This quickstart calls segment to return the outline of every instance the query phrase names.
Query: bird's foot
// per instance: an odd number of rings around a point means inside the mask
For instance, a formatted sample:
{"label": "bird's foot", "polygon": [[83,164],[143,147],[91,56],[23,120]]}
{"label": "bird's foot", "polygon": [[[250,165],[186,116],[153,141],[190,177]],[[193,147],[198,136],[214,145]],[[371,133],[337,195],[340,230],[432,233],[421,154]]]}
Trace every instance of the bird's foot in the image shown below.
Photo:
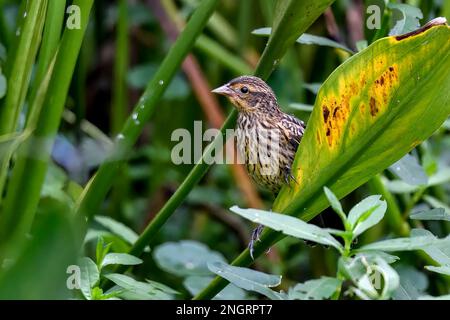
{"label": "bird's foot", "polygon": [[251,237],[251,239],[248,246],[251,258],[254,260],[253,252],[254,250],[254,245],[256,241],[260,241],[260,236],[264,227],[263,225],[258,225],[253,231]]}
{"label": "bird's foot", "polygon": [[289,167],[285,167],[283,171],[284,175],[284,179],[287,185],[290,186],[291,186],[290,182],[293,181],[297,184],[299,184],[295,177],[292,174],[291,168]]}

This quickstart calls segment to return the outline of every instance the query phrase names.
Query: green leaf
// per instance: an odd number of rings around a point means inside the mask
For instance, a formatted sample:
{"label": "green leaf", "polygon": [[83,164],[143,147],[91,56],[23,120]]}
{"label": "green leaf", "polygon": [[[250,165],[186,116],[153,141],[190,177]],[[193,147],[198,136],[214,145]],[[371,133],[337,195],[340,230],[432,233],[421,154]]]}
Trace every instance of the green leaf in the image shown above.
{"label": "green leaf", "polygon": [[366,198],[353,207],[350,212],[348,216],[348,221],[350,224],[353,231],[353,239],[365,231],[378,223],[383,218],[387,208],[387,204],[386,201],[382,201],[380,195],[375,195]]}
{"label": "green leaf", "polygon": [[450,221],[450,213],[446,212],[443,208],[435,208],[437,209],[432,209],[427,211],[423,211],[415,213],[410,216],[411,219],[422,220],[439,220]]}
{"label": "green leaf", "polygon": [[341,244],[326,231],[315,225],[307,223],[299,219],[286,215],[254,209],[242,209],[234,205],[230,210],[245,218],[257,223],[264,225],[270,228],[288,235],[302,239],[311,241],[325,245],[330,245],[341,251],[343,249]]}
{"label": "green leaf", "polygon": [[432,196],[426,195],[422,197],[431,207],[436,208],[441,208],[445,210],[446,212],[450,214],[450,207]]}
{"label": "green leaf", "polygon": [[394,251],[403,251],[420,250],[424,250],[425,248],[446,243],[450,240],[450,236],[446,238],[440,239],[435,237],[425,236],[416,236],[418,237],[403,238],[399,238],[381,241],[369,244],[362,247],[358,249],[358,251],[375,250],[391,252]]}
{"label": "green leaf", "polygon": [[259,293],[273,300],[280,300],[284,298],[282,294],[272,290],[269,288],[279,286],[281,282],[281,276],[271,275],[250,269],[238,267],[234,267],[222,262],[215,262],[211,263],[208,263],[208,267],[211,271],[219,276],[224,278],[233,284],[242,289]]}
{"label": "green leaf", "polygon": [[410,185],[426,185],[428,182],[428,177],[416,158],[408,154],[402,158],[389,167],[390,171],[401,179],[405,182]]}
{"label": "green leaf", "polygon": [[335,195],[331,190],[326,187],[324,187],[324,191],[328,201],[335,212],[341,215],[341,216],[345,216],[345,214],[342,208],[341,204]]}
{"label": "green leaf", "polygon": [[405,265],[401,265],[395,268],[400,277],[400,285],[394,293],[393,298],[397,300],[415,300],[424,294],[426,289],[428,286],[428,279],[424,273],[417,271],[414,267]]}
{"label": "green leaf", "polygon": [[[424,248],[425,253],[431,257],[435,261],[441,265],[450,265],[450,239],[446,242],[438,243],[438,244]],[[412,237],[420,237],[427,236],[433,239],[435,237],[430,231],[423,229],[414,229],[410,232]]]}
{"label": "green leaf", "polygon": [[425,266],[426,269],[434,272],[450,276],[450,265],[448,266],[437,266],[439,267],[433,266]]}
{"label": "green leaf", "polygon": [[[213,279],[213,277],[207,276],[188,276],[183,282],[183,284],[190,293],[191,295],[195,295],[202,291]],[[220,292],[212,299],[215,300],[243,300],[248,298],[245,291],[238,287],[232,284],[229,284]]]}
{"label": "green leaf", "polygon": [[131,255],[123,253],[108,253],[104,258],[101,264],[102,268],[108,265],[116,264],[123,265],[136,265],[140,264],[144,261],[143,260]]}
{"label": "green leaf", "polygon": [[[387,188],[392,192],[397,193],[411,193],[420,190],[424,186],[416,185],[412,185],[405,182],[401,180],[395,180],[391,181],[385,180]],[[430,187],[440,185],[446,183],[450,181],[450,168],[444,168],[436,173],[429,177],[426,187]]]}
{"label": "green leaf", "polygon": [[119,222],[118,222],[111,218],[106,216],[97,216],[96,215],[95,220],[97,222],[105,228],[109,230],[120,237],[124,240],[131,244],[132,244],[136,241],[138,237],[137,233],[125,225]]}
{"label": "green leaf", "polygon": [[222,262],[226,261],[220,253],[210,250],[208,247],[201,243],[193,241],[182,241],[177,243],[165,243],[157,247],[154,251],[154,257],[158,265],[165,271],[175,275],[182,276],[202,275],[202,276],[211,274],[207,266],[207,262],[213,262],[217,261]]}
{"label": "green leaf", "polygon": [[341,287],[342,281],[338,279],[329,277],[323,277],[319,279],[306,281],[305,283],[301,283],[290,289],[288,295],[289,299],[308,300],[321,300],[330,298],[333,294],[335,292]]}
{"label": "green leaf", "polygon": [[[296,42],[301,44],[325,46],[340,49],[353,54],[354,52],[346,46],[325,37],[304,33],[298,38]],[[271,36],[271,28],[265,27],[267,28],[260,28],[252,31],[252,34],[256,35],[265,36]]]}
{"label": "green leaf", "polygon": [[100,279],[100,274],[96,264],[91,259],[87,257],[82,257],[79,264],[81,273],[80,276],[80,289],[82,293],[86,299],[91,300],[92,298],[92,294],[91,289],[94,288]]}
{"label": "green leaf", "polygon": [[[282,189],[275,202],[273,210],[291,215],[295,214],[302,219],[310,220],[329,205],[321,191],[324,185],[329,187],[340,199],[401,158],[440,127],[450,113],[450,96],[441,94],[450,90],[450,73],[443,70],[450,70],[450,59],[446,58],[450,48],[450,28],[445,25],[437,25],[404,38],[399,39],[392,37],[380,39],[361,52],[348,59],[332,73],[322,86],[294,161],[292,173],[299,183]],[[445,88],[434,85],[440,82]]]}
{"label": "green leaf", "polygon": [[125,290],[125,292],[120,294],[121,297],[125,297],[127,299],[150,300],[168,300],[173,298],[172,294],[173,290],[171,288],[169,293],[162,290],[160,286],[156,286],[151,283],[137,281],[131,277],[120,274],[114,273],[112,274],[105,275],[105,277],[113,282],[117,285]]}
{"label": "green leaf", "polygon": [[100,268],[106,255],[109,251],[112,244],[113,243],[108,243],[106,246],[104,243],[104,238],[101,236],[98,237],[98,238],[96,250],[96,258],[97,266]]}
{"label": "green leaf", "polygon": [[390,31],[389,35],[398,35],[407,33],[416,30],[420,25],[419,20],[423,18],[423,14],[419,8],[406,4],[388,3],[389,8],[398,12],[401,14],[401,18],[396,21],[394,26]]}

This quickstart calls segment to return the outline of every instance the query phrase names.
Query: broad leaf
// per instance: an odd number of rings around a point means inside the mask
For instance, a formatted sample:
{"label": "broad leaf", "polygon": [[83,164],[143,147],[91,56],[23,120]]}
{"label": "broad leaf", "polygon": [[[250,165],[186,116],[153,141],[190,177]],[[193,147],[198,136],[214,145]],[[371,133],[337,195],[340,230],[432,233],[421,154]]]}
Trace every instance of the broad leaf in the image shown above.
{"label": "broad leaf", "polygon": [[220,262],[226,262],[223,256],[219,253],[211,250],[203,244],[193,241],[183,241],[176,243],[166,243],[157,247],[154,252],[154,257],[159,266],[164,270],[170,273],[181,276],[206,275],[212,275],[207,266],[207,263],[219,261]]}
{"label": "broad leaf", "polygon": [[334,71],[321,87],[305,133],[297,152],[292,172],[298,183],[282,189],[273,207],[274,211],[297,215],[303,219],[310,219],[326,208],[328,203],[322,192],[323,185],[331,188],[340,199],[401,158],[440,127],[450,114],[450,96],[441,93],[450,91],[450,60],[448,56],[450,49],[450,28],[445,25],[436,25],[419,30],[416,34],[403,37],[389,37],[381,39],[346,61]]}
{"label": "broad leaf", "polygon": [[[434,260],[441,265],[450,265],[450,238],[446,242],[444,241],[439,243],[435,245],[424,248],[425,253],[431,257]],[[435,238],[433,234],[429,231],[424,229],[414,229],[410,232],[412,237],[422,237],[427,236],[433,238]]]}
{"label": "broad leaf", "polygon": [[173,292],[177,292],[169,288],[169,292],[166,290],[161,290],[161,286],[156,286],[152,283],[136,281],[136,280],[128,276],[120,274],[115,273],[104,276],[113,282],[117,285],[126,291],[119,296],[129,299],[150,300],[168,300],[172,298]]}
{"label": "broad leaf", "polygon": [[435,208],[437,209],[432,209],[427,211],[423,211],[415,213],[410,216],[411,219],[422,220],[441,220],[450,221],[450,213],[445,211],[445,209],[441,208]]}
{"label": "broad leaf", "polygon": [[90,300],[92,297],[91,289],[94,288],[100,279],[100,275],[97,266],[94,261],[87,257],[83,257],[80,261],[80,272],[81,270],[80,279],[80,289],[82,293],[86,299]]}
{"label": "broad leaf", "polygon": [[428,182],[428,177],[416,158],[408,154],[402,158],[389,167],[390,171],[401,179],[405,182],[410,185],[426,185]]}
{"label": "broad leaf", "polygon": [[284,295],[269,288],[278,286],[281,282],[281,276],[270,275],[257,271],[251,269],[231,266],[225,263],[219,262],[215,262],[213,263],[208,263],[208,267],[211,271],[219,276],[224,278],[238,287],[245,290],[257,292],[273,300],[279,300],[283,299]]}
{"label": "broad leaf", "polygon": [[132,244],[137,240],[138,236],[135,232],[125,225],[112,219],[112,218],[104,216],[96,216],[95,221],[102,225],[104,227],[120,237],[124,240],[131,244]]}
{"label": "broad leaf", "polygon": [[342,251],[342,245],[325,230],[315,225],[307,223],[299,219],[286,215],[254,209],[244,209],[234,206],[230,210],[249,220],[266,226],[277,231],[283,232],[285,234],[305,240],[307,240],[326,245],[330,245]]}
{"label": "broad leaf", "polygon": [[[189,276],[184,280],[183,284],[189,292],[193,295],[197,294],[206,287],[207,287],[209,283],[213,280],[213,276]],[[248,298],[245,291],[238,287],[233,284],[229,284],[219,293],[215,296],[213,300],[242,300]]]}
{"label": "broad leaf", "polygon": [[392,3],[388,3],[388,7],[401,14],[401,18],[397,20],[394,26],[390,31],[390,35],[397,35],[407,33],[412,31],[416,29],[420,26],[419,20],[423,18],[423,15],[420,9],[411,5],[403,4]]}
{"label": "broad leaf", "polygon": [[426,269],[434,272],[450,276],[450,266],[437,266],[439,267],[433,266],[425,266]]}
{"label": "broad leaf", "polygon": [[393,298],[397,300],[415,300],[424,294],[426,289],[428,286],[428,279],[424,273],[418,271],[413,267],[405,265],[401,265],[395,269],[400,277],[400,285],[394,293]]}
{"label": "broad leaf", "polygon": [[419,250],[423,250],[428,247],[444,244],[449,242],[450,236],[446,238],[440,239],[435,237],[425,236],[416,236],[418,237],[403,238],[399,238],[381,241],[369,244],[362,247],[358,249],[358,251],[375,250],[391,252],[394,251],[404,251]]}
{"label": "broad leaf", "polygon": [[335,212],[340,214],[343,216],[345,216],[345,214],[342,208],[341,204],[335,195],[331,190],[326,187],[324,187],[324,191],[328,201]]}
{"label": "broad leaf", "polygon": [[387,208],[387,205],[385,201],[380,200],[381,196],[375,195],[367,198],[363,200],[353,207],[350,212],[348,217],[348,221],[352,227],[353,233],[353,239],[371,227],[377,224],[383,218]]}
{"label": "broad leaf", "polygon": [[306,281],[305,283],[301,283],[290,289],[288,295],[289,299],[308,300],[320,300],[329,298],[338,290],[342,283],[342,281],[336,278],[327,277],[323,277],[319,279]]}
{"label": "broad leaf", "polygon": [[108,265],[116,264],[123,265],[136,265],[140,264],[144,261],[132,255],[131,255],[123,253],[108,253],[104,258],[102,262],[102,267],[104,267]]}

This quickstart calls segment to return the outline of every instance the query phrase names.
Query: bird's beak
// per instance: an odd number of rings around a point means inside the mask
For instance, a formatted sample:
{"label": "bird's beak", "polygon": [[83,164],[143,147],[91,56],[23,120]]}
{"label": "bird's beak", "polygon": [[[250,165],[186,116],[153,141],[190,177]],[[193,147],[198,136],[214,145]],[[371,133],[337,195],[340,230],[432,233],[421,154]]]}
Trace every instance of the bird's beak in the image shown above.
{"label": "bird's beak", "polygon": [[222,95],[227,96],[231,96],[233,94],[233,90],[227,85],[229,84],[226,84],[213,90],[211,92]]}

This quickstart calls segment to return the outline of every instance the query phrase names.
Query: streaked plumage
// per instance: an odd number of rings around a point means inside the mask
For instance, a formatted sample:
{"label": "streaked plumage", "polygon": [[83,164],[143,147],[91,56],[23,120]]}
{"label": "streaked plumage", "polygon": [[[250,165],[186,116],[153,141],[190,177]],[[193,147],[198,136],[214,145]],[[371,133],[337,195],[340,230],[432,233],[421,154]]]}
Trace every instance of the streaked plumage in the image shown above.
{"label": "streaked plumage", "polygon": [[284,183],[289,182],[292,163],[306,125],[300,120],[281,111],[274,93],[270,87],[261,79],[251,76],[242,76],[213,91],[226,96],[236,107],[239,112],[237,123],[237,144],[239,152],[246,165],[249,174],[257,184],[268,189],[274,193],[278,193]]}

